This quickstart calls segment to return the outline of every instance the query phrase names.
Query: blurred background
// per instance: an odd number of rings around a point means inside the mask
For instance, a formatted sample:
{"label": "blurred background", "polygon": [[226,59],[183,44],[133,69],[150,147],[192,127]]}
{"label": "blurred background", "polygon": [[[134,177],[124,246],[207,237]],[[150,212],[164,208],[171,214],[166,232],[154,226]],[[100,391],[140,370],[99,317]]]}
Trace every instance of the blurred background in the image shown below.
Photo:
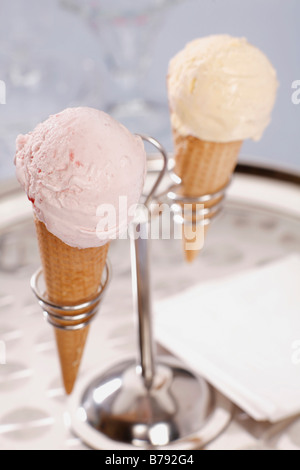
{"label": "blurred background", "polygon": [[172,152],[172,143],[167,101],[166,78],[169,60],[189,41],[201,36],[222,33],[246,37],[249,41],[263,50],[277,69],[280,87],[272,122],[259,143],[248,141],[243,146],[241,160],[300,171],[300,141],[299,137],[300,105],[292,102],[293,83],[300,79],[300,34],[299,30],[300,4],[299,0],[153,0],[51,0],[44,2],[37,0],[0,0],[0,80],[6,83],[6,104],[0,104],[0,180],[14,177],[13,159],[15,148],[15,138],[20,133],[27,133],[40,121],[68,106],[87,105],[105,110],[121,121],[133,131],[151,134],[160,140]]}

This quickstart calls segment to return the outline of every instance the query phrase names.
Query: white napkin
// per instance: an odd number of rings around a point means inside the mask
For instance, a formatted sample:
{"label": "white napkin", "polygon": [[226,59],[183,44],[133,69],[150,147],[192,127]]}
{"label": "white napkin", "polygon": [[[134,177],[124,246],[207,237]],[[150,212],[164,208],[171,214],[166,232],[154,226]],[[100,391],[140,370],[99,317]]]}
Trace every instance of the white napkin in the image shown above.
{"label": "white napkin", "polygon": [[176,296],[159,302],[155,304],[156,322],[156,337],[158,341],[204,377],[214,386],[256,420],[266,420],[275,422],[300,412],[300,256],[293,255],[273,263],[226,279],[195,286]]}

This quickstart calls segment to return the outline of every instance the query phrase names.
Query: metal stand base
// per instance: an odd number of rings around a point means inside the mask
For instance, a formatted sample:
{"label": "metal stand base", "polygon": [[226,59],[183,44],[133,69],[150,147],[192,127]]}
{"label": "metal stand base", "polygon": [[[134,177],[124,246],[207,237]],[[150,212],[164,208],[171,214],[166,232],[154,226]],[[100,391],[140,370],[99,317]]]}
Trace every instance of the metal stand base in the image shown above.
{"label": "metal stand base", "polygon": [[[176,448],[176,443],[181,444],[185,448],[200,447],[206,443],[198,434],[203,430],[206,439],[211,439],[218,435],[231,418],[230,406],[226,408],[223,403],[222,413],[216,414],[217,408],[221,406],[220,401],[215,392],[203,379],[196,376],[173,361],[168,358],[158,361],[155,377],[151,389],[146,390],[140,368],[134,361],[127,361],[112,368],[101,376],[93,380],[81,396],[79,406],[73,417],[74,431],[86,442],[95,448],[110,449],[133,448],[137,449],[164,448]],[[218,422],[212,423],[213,416]],[[187,445],[186,439],[191,441]]]}

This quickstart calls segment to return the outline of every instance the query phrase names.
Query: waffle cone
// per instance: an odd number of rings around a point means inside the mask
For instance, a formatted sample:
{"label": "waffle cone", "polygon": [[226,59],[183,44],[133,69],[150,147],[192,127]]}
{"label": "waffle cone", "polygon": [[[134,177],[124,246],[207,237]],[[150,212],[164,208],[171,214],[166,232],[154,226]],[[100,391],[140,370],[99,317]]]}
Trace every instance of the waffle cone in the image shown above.
{"label": "waffle cone", "polygon": [[[198,197],[219,191],[227,184],[235,168],[242,143],[242,141],[238,141],[223,143],[210,142],[201,140],[192,136],[183,136],[174,131],[175,155],[175,173],[182,179],[182,195],[189,197]],[[198,218],[193,214],[191,224],[183,226],[183,238],[185,258],[188,262],[192,262],[197,256],[203,245],[208,226],[203,227],[196,223]],[[192,205],[192,213],[196,214],[196,205]],[[205,208],[211,207],[212,203],[204,203]]]}
{"label": "waffle cone", "polygon": [[[97,294],[101,280],[106,261],[109,244],[103,246],[98,248],[79,249],[70,247],[49,232],[44,224],[36,219],[35,223],[47,293],[47,296],[51,302],[64,305],[74,305],[90,300]],[[71,394],[77,377],[89,329],[88,325],[87,327],[81,329],[69,331],[55,328],[55,333],[57,346],[65,389],[67,394]],[[60,321],[61,326],[65,326],[66,322]],[[76,325],[76,321],[67,324]]]}

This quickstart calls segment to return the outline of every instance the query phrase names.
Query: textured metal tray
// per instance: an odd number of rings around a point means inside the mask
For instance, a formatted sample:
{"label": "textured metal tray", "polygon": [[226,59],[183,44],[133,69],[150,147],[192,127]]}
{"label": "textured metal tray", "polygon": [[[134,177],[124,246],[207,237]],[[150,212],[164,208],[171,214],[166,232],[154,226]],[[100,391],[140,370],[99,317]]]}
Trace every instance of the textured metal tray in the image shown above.
{"label": "textured metal tray", "polygon": [[[0,449],[84,449],[88,448],[72,432],[68,407],[68,400],[63,393],[52,330],[44,321],[29,285],[30,276],[39,265],[39,259],[30,205],[15,183],[8,183],[0,196],[0,362],[5,362],[0,368]],[[300,239],[299,176],[244,166],[239,168],[229,192],[224,212],[211,227],[205,248],[197,261],[191,266],[184,264],[180,241],[170,240],[152,241],[153,300],[168,296],[197,282],[221,277],[269,262],[293,252],[300,252]],[[131,293],[131,282],[129,244],[126,240],[113,242],[110,254],[113,267],[113,279],[100,314],[92,327],[82,366],[78,387],[93,373],[122,357],[136,354],[136,336]],[[282,439],[277,440],[277,447],[285,446],[289,436],[281,432]],[[154,159],[151,163],[153,172],[160,164]],[[235,440],[231,448],[240,447]],[[230,429],[226,434],[230,439]],[[249,430],[253,424],[250,419]]]}

